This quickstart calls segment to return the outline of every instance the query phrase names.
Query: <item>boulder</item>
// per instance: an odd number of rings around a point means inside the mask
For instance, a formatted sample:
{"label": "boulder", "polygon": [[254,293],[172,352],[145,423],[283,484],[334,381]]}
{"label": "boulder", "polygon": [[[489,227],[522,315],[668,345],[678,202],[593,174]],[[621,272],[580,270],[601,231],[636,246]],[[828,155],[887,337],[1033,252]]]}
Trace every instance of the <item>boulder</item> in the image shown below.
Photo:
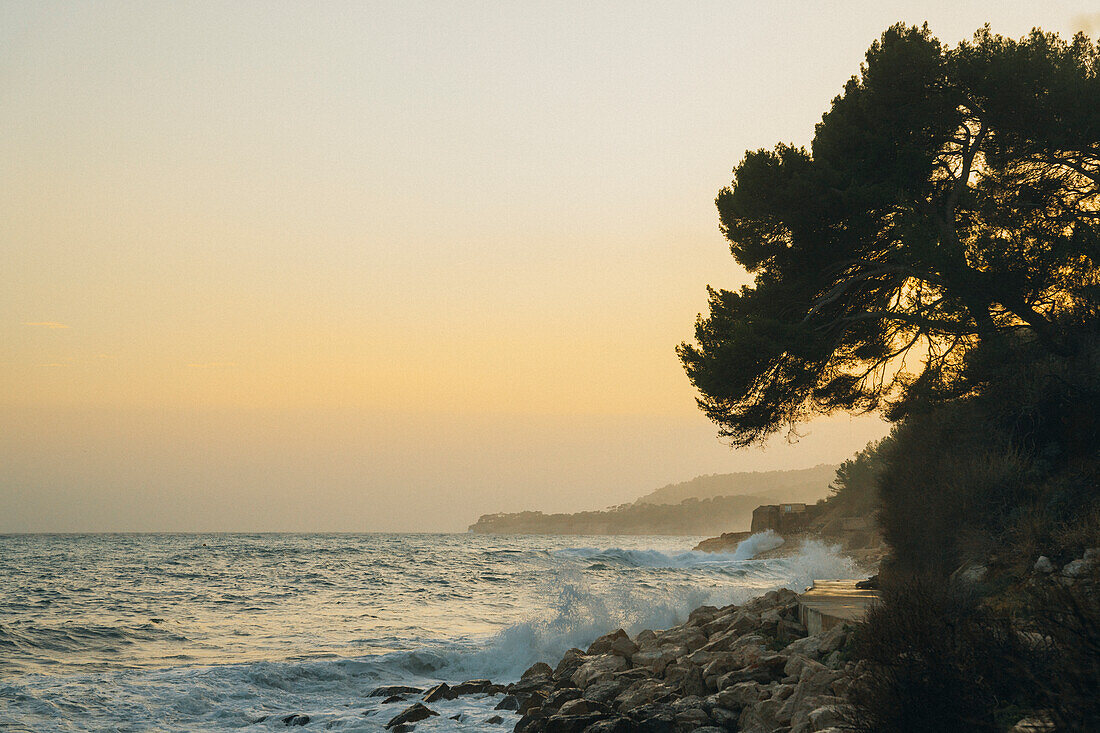
{"label": "boulder", "polygon": [[292,714],[281,718],[284,725],[288,727],[293,726],[306,726],[310,721],[310,716],[303,714]]}
{"label": "boulder", "polygon": [[701,628],[709,637],[718,634],[728,632],[730,624],[739,610],[735,607],[731,610],[723,610],[711,620],[704,624]]}
{"label": "boulder", "polygon": [[498,715],[493,715],[485,720],[485,724],[493,724],[498,725],[503,723],[503,718]]}
{"label": "boulder", "polygon": [[375,688],[367,697],[390,697],[395,695],[418,694],[422,693],[423,689],[415,687],[397,685],[393,686],[387,686]]}
{"label": "boulder", "polygon": [[837,705],[824,705],[815,709],[808,714],[808,719],[811,731],[821,731],[830,727],[839,727],[844,724],[845,720],[842,707]]}
{"label": "boulder", "polygon": [[398,702],[402,702],[406,701],[406,697],[402,695],[392,695],[381,702],[385,705]]}
{"label": "boulder", "polygon": [[700,706],[677,711],[674,717],[675,724],[677,729],[685,729],[689,731],[696,731],[702,728],[711,726],[712,721],[708,713]]}
{"label": "boulder", "polygon": [[635,639],[636,644],[642,649],[645,649],[657,646],[657,637],[654,631],[647,629],[640,632]]}
{"label": "boulder", "polygon": [[456,699],[458,695],[454,694],[450,686],[446,683],[440,683],[440,684],[428,690],[423,697],[424,702],[435,702],[441,700],[451,700]]}
{"label": "boulder", "polygon": [[677,650],[665,647],[639,651],[631,657],[631,663],[636,667],[644,667],[652,670],[654,675],[661,675],[669,663],[676,661],[681,655],[677,654]]}
{"label": "boulder", "polygon": [[719,609],[714,606],[705,605],[697,608],[690,613],[688,617],[687,625],[694,626],[704,626],[716,617],[719,613]]}
{"label": "boulder", "polygon": [[747,706],[756,704],[767,696],[767,691],[759,682],[742,682],[730,686],[707,698],[715,705],[733,711],[739,711]]}
{"label": "boulder", "polygon": [[806,660],[803,664],[799,674],[799,679],[788,699],[784,701],[776,717],[779,722],[786,724],[791,723],[798,712],[809,713],[808,702],[813,697],[830,694],[832,684],[841,674],[811,660]]}
{"label": "boulder", "polygon": [[782,703],[771,699],[766,699],[754,705],[746,706],[743,710],[738,722],[738,730],[742,733],[772,733],[779,725],[776,716]]}
{"label": "boulder", "polygon": [[494,708],[494,710],[500,710],[517,711],[520,705],[519,699],[515,695],[507,694],[500,700]]}
{"label": "boulder", "polygon": [[541,691],[534,691],[522,701],[517,709],[517,713],[524,716],[536,709],[541,709],[547,698],[547,694]]}
{"label": "boulder", "polygon": [[685,696],[694,696],[701,697],[706,695],[708,691],[700,667],[689,664],[686,673],[679,679],[678,689],[680,693]]}
{"label": "boulder", "polygon": [[543,730],[547,716],[539,709],[535,709],[523,715],[514,728],[515,733],[528,733]]}
{"label": "boulder", "polygon": [[616,639],[610,646],[609,653],[624,657],[629,660],[632,656],[639,651],[639,647],[626,636]]}
{"label": "boulder", "polygon": [[571,676],[571,672],[567,675],[565,674],[570,670],[575,670],[586,661],[586,655],[582,650],[574,648],[567,651],[559,662],[557,666],[552,672],[553,677]]}
{"label": "boulder", "polygon": [[549,712],[558,711],[565,703],[581,698],[581,690],[577,688],[563,688],[552,692],[541,705],[544,711]]}
{"label": "boulder", "polygon": [[[534,677],[548,677],[553,676],[554,670],[547,664],[543,662],[537,662],[526,670],[522,675],[520,679],[526,679]],[[569,656],[569,652],[580,652],[580,650],[572,649],[567,652],[565,656]]]}
{"label": "boulder", "polygon": [[675,711],[671,706],[661,703],[650,703],[634,708],[630,713],[630,717],[637,722],[636,731],[648,733],[667,733],[674,729]]}
{"label": "boulder", "polygon": [[403,724],[414,723],[433,716],[438,716],[438,713],[420,703],[415,703],[396,716],[387,723],[385,728],[390,729]]}
{"label": "boulder", "polygon": [[589,658],[575,671],[571,677],[573,684],[582,689],[592,682],[602,677],[611,675],[616,672],[627,668],[631,665],[625,658],[612,654],[605,654]]}
{"label": "boulder", "polygon": [[686,647],[689,653],[704,647],[708,641],[707,635],[699,629],[694,627],[675,627],[659,635],[659,647]]}
{"label": "boulder", "polygon": [[547,731],[552,731],[555,733],[581,733],[594,724],[602,720],[603,715],[598,713],[593,714],[575,715],[563,715],[557,714],[547,718],[545,722]]}
{"label": "boulder", "polygon": [[584,690],[582,695],[584,699],[605,704],[609,704],[633,683],[621,674],[603,678],[588,685]]}
{"label": "boulder", "polygon": [[1039,573],[1046,574],[1054,572],[1055,568],[1051,560],[1046,556],[1040,556],[1036,561],[1033,570]]}
{"label": "boulder", "polygon": [[1075,578],[1084,576],[1091,566],[1092,562],[1083,558],[1069,562],[1062,567],[1061,574],[1066,577]]}
{"label": "boulder", "polygon": [[452,687],[451,691],[456,697],[471,694],[495,694],[504,690],[503,686],[497,685],[486,679],[469,680]]}
{"label": "boulder", "polygon": [[621,628],[613,632],[597,638],[589,647],[586,652],[587,655],[600,655],[609,653],[615,641],[624,638],[629,639],[628,634]]}
{"label": "boulder", "polygon": [[807,699],[804,704],[795,714],[790,722],[791,733],[810,733],[815,730],[809,717],[814,711],[824,707],[835,707],[838,712],[845,706],[844,700],[827,695],[823,695]]}
{"label": "boulder", "polygon": [[655,680],[641,680],[632,685],[616,697],[613,704],[620,712],[627,713],[635,709],[670,699],[674,694],[673,688],[664,682]]}
{"label": "boulder", "polygon": [[710,714],[713,721],[717,726],[724,730],[730,731],[735,730],[739,719],[739,711],[736,712],[722,707],[712,707],[710,709]]}

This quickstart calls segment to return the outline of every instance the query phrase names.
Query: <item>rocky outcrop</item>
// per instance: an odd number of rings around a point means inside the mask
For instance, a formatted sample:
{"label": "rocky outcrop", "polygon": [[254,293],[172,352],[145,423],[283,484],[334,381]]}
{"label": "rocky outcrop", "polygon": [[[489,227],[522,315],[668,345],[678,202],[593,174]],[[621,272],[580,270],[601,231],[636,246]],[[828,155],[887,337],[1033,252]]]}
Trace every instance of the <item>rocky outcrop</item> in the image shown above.
{"label": "rocky outcrop", "polygon": [[839,625],[816,637],[807,637],[797,618],[798,595],[788,590],[773,591],[742,606],[700,607],[683,624],[663,631],[643,631],[632,639],[621,629],[596,640],[586,651],[569,650],[552,671],[547,664],[536,665],[506,691],[518,701],[521,718],[514,730],[533,732],[622,733],[646,731],[741,731],[808,733],[827,729],[843,721],[843,693],[863,669],[842,660],[841,650],[847,640],[848,628]]}

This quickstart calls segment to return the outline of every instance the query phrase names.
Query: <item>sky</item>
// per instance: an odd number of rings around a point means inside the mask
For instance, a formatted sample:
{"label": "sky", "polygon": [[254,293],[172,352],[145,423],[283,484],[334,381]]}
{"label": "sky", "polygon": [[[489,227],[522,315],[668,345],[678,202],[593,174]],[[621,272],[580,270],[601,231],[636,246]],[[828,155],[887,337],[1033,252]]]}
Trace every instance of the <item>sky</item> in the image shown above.
{"label": "sky", "polygon": [[86,3],[0,2],[0,531],[462,531],[482,513],[519,510],[578,511],[614,505],[700,474],[802,467],[841,461],[889,429],[875,416],[823,418],[761,448],[732,451],[700,412],[673,349],[691,336],[709,285],[731,289],[750,282],[719,233],[713,199],[747,149],[810,141],[814,125],[883,30],[894,22],[927,23],[941,40],[954,44],[988,21],[995,32],[1018,37],[1032,29],[1100,34],[1094,2],[522,2],[402,2],[180,2]]}

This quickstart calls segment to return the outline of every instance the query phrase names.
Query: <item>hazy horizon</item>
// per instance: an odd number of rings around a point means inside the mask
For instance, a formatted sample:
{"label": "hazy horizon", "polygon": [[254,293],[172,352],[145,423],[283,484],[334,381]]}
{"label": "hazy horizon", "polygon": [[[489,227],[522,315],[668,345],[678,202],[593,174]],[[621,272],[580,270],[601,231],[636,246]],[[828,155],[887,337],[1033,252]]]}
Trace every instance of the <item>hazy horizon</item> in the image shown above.
{"label": "hazy horizon", "polygon": [[338,3],[321,6],[0,2],[0,214],[7,257],[0,285],[0,531],[461,531],[482,513],[520,510],[575,511],[608,507],[702,474],[797,468],[842,461],[888,429],[879,418],[838,416],[808,424],[794,446],[779,435],[768,448],[731,452],[702,413],[674,352],[706,305],[706,284],[731,290],[748,282],[719,232],[713,199],[747,149],[809,141],[822,114],[883,30],[894,22],[924,23],[944,42],[954,45],[988,21],[996,33],[1019,37],[1035,26],[1063,34],[1100,30],[1094,3],[852,3],[844,5],[702,3],[689,9],[663,4]]}

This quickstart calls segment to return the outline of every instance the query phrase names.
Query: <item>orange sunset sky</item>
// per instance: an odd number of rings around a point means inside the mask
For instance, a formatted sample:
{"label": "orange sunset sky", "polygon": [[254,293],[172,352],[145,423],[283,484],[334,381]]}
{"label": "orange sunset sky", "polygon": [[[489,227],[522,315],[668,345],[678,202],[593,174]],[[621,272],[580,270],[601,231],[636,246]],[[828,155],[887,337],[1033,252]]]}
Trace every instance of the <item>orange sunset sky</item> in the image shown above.
{"label": "orange sunset sky", "polygon": [[956,43],[988,20],[996,33],[1100,31],[1094,2],[999,2],[646,2],[0,3],[0,531],[201,530],[461,531],[485,511],[594,509],[631,500],[661,485],[706,473],[801,467],[842,460],[888,429],[878,418],[839,416],[808,425],[800,442],[734,452],[701,414],[674,352],[706,305],[706,284],[732,289],[748,282],[718,231],[713,199],[746,149],[810,141],[815,124],[876,37],[893,22],[928,23],[941,41]]}

